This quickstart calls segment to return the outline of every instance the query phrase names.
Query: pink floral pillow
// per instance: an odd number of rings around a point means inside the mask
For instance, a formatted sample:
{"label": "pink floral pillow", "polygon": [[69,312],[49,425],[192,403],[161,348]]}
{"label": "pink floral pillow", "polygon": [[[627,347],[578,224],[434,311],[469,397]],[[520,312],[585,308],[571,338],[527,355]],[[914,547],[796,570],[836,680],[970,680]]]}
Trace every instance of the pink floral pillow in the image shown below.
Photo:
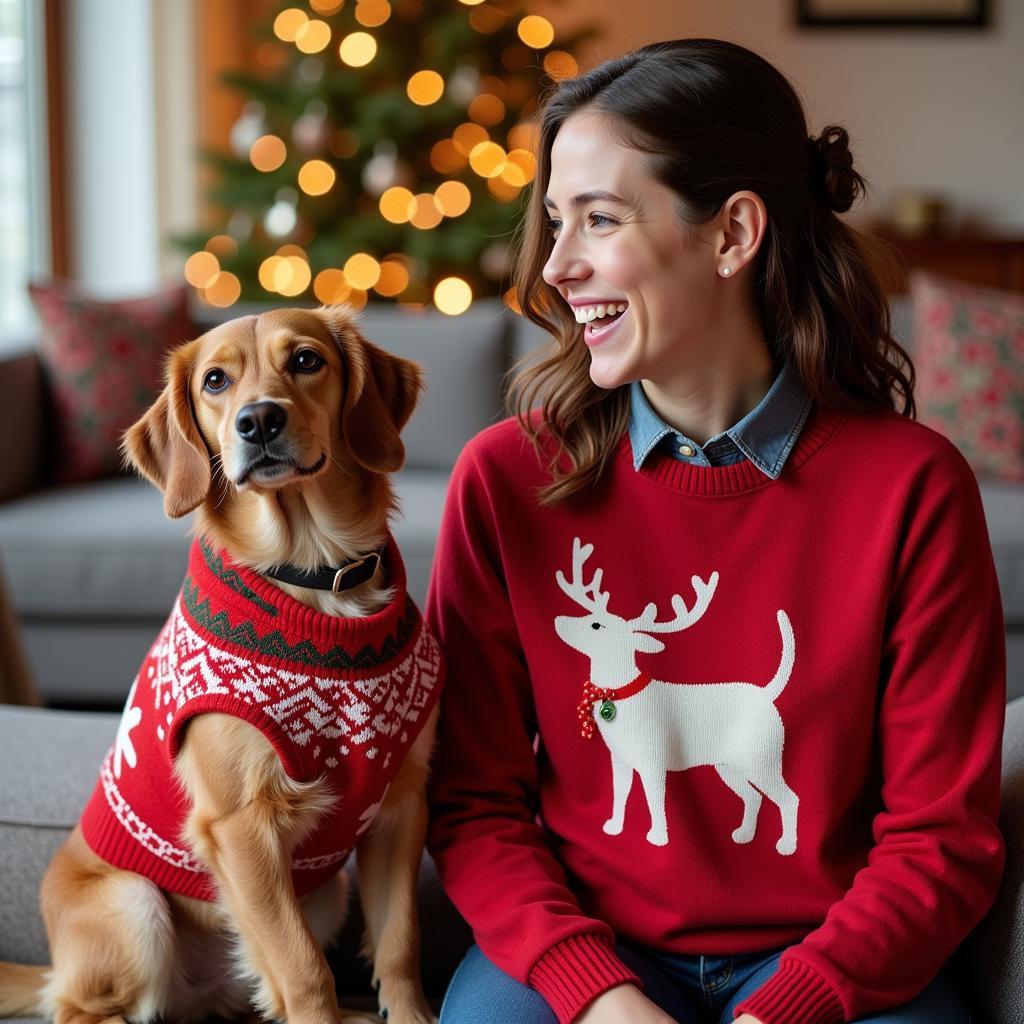
{"label": "pink floral pillow", "polygon": [[187,308],[187,287],[183,285],[151,296],[117,301],[102,301],[84,296],[69,281],[33,282],[27,287],[41,321],[39,355],[45,374],[51,406],[53,482],[67,483],[115,474],[121,466],[119,447],[123,431],[144,412],[159,392],[164,351],[193,335]]}
{"label": "pink floral pillow", "polygon": [[960,450],[980,478],[1024,483],[1024,295],[973,285],[917,270],[910,272],[909,282],[914,328],[913,357],[917,373],[916,396],[919,420],[946,435]]}

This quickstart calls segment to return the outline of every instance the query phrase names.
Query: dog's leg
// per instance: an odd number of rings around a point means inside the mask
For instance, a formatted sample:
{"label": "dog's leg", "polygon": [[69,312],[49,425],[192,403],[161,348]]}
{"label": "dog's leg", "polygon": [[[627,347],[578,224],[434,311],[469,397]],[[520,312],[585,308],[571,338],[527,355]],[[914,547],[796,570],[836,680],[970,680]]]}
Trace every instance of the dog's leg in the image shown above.
{"label": "dog's leg", "polygon": [[307,925],[291,882],[291,851],[334,800],[319,783],[298,784],[287,777],[273,748],[258,730],[237,718],[211,713],[197,716],[189,725],[175,768],[191,799],[192,808],[183,833],[214,876],[220,896],[238,930],[242,955],[256,983],[255,1004],[263,1014],[295,1024],[337,1024],[341,1019],[332,976],[321,949]]}
{"label": "dog's leg", "polygon": [[122,1024],[125,1018],[140,1022],[156,1020],[164,1009],[174,956],[174,935],[172,917],[163,893],[149,880],[100,861],[87,846],[77,827],[54,857],[42,882],[41,905],[53,956],[53,969],[42,993],[40,1013],[63,1024]]}
{"label": "dog's leg", "polygon": [[732,832],[732,839],[738,844],[745,844],[751,842],[756,834],[758,816],[762,801],[762,794],[751,785],[744,772],[729,764],[715,764],[715,769],[724,783],[743,800],[743,818],[740,826]]}
{"label": "dog's leg", "polygon": [[390,1024],[427,1024],[436,1020],[428,1009],[421,985],[419,969],[419,940],[416,893],[427,822],[425,789],[429,760],[438,715],[436,707],[405,759],[368,833],[360,840],[356,850],[360,892],[367,928],[363,953],[372,958],[380,1008]]}
{"label": "dog's leg", "polygon": [[613,807],[612,816],[604,823],[603,830],[607,835],[619,835],[623,831],[626,802],[632,786],[634,775],[634,768],[623,761],[613,753],[611,755],[613,790]]}

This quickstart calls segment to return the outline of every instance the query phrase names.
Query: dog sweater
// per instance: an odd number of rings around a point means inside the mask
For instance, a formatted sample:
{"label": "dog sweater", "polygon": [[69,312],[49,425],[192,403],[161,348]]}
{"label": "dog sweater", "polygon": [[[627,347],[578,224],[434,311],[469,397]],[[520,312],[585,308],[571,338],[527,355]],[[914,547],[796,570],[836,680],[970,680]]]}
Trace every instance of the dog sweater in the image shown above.
{"label": "dog sweater", "polygon": [[514,419],[489,427],[466,446],[453,472],[425,614],[447,657],[448,672],[431,787],[432,820],[429,842],[442,882],[486,955],[506,973],[541,992],[562,1022],[573,1021],[600,992],[636,977],[615,953],[614,941],[677,954],[726,957],[785,948],[778,971],[738,1007],[766,1024],[838,1024],[903,1004],[923,990],[995,900],[1005,849],[997,824],[1005,685],[1004,627],[997,579],[977,482],[967,462],[943,436],[892,411],[837,412],[814,405],[777,480],[747,460],[723,466],[697,466],[656,448],[637,470],[626,433],[597,483],[567,503],[545,508],[536,499],[556,447],[543,437],[539,455]]}
{"label": "dog sweater", "polygon": [[115,740],[102,762],[99,779],[80,822],[87,844],[108,863],[142,874],[167,890],[208,901],[217,897],[213,877],[180,836],[190,805],[171,769],[190,718],[211,711],[237,716],[259,729],[274,747],[288,776],[300,783],[323,778],[337,798],[332,808],[293,851],[292,877],[297,896],[315,889],[338,871],[360,835],[369,828],[404,757],[426,721],[440,691],[443,665],[438,646],[405,588],[405,568],[392,538],[383,551],[388,584],[397,588],[390,605],[366,618],[328,616],[306,606],[198,537],[191,546],[186,578],[170,615],[132,684]]}

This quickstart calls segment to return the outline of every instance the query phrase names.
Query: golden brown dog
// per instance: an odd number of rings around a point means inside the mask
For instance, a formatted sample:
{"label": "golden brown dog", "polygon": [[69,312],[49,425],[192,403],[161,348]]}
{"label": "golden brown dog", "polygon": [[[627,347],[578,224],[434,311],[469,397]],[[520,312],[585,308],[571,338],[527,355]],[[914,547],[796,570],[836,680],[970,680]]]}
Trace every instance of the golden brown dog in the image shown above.
{"label": "golden brown dog", "polygon": [[[340,1010],[322,948],[341,928],[345,904],[343,872],[300,902],[292,887],[290,851],[333,800],[318,783],[296,784],[263,734],[240,718],[209,712],[191,719],[174,770],[192,804],[183,836],[216,880],[219,899],[211,903],[167,892],[140,875],[111,866],[91,852],[78,826],[55,856],[42,883],[42,907],[53,960],[52,969],[0,964],[0,1015],[46,1015],[63,1024],[198,1020],[210,1014],[234,1015],[255,1007],[263,1016],[305,1024],[371,1019]],[[399,433],[413,411],[422,384],[419,367],[367,343],[341,306],[312,311],[281,310],[227,322],[173,351],[168,362],[166,387],[152,408],[126,434],[124,451],[131,462],[163,491],[166,514],[175,518],[197,509],[196,530],[248,568],[261,572],[286,561],[304,570],[336,564],[382,546],[395,503],[387,474],[400,468],[405,456]],[[404,760],[371,827],[355,846],[359,886],[367,924],[364,952],[373,961],[379,1004],[392,1024],[433,1022],[419,982],[415,889],[426,825],[424,789],[436,718],[435,708]],[[344,595],[280,583],[285,592],[329,615],[365,616],[392,596],[380,567],[372,578]],[[266,435],[258,445],[245,433],[261,427]]]}

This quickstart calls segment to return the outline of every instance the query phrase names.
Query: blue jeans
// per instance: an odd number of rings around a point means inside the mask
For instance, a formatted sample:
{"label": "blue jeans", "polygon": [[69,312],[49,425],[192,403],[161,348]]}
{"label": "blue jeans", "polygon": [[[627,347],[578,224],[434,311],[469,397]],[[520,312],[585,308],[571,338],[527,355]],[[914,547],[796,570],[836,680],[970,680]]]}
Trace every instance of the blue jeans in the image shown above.
{"label": "blue jeans", "polygon": [[[757,954],[723,957],[684,956],[619,945],[615,948],[619,956],[644,982],[646,995],[680,1024],[732,1024],[735,1007],[759,988],[776,972],[783,947]],[[489,961],[477,946],[473,946],[455,971],[442,1007],[439,1024],[558,1024],[554,1013],[540,994],[512,979]],[[971,1015],[945,967],[927,988],[910,1003],[858,1019],[876,1024],[970,1024]]]}

